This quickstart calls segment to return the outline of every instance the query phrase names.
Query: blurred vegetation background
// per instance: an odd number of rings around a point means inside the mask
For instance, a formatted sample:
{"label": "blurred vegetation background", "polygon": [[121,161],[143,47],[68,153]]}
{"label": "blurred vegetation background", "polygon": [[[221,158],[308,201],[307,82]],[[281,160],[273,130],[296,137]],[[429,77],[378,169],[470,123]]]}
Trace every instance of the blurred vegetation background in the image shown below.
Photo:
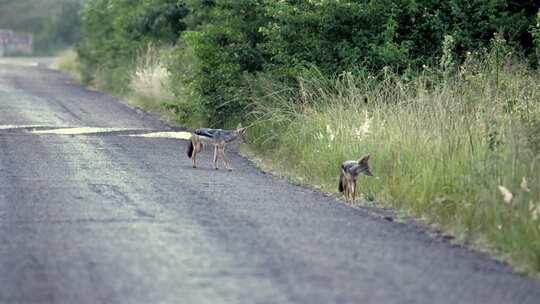
{"label": "blurred vegetation background", "polygon": [[12,30],[17,32],[30,33],[34,35],[34,55],[50,55],[73,45],[80,37],[80,12],[83,0],[0,0],[0,29]]}

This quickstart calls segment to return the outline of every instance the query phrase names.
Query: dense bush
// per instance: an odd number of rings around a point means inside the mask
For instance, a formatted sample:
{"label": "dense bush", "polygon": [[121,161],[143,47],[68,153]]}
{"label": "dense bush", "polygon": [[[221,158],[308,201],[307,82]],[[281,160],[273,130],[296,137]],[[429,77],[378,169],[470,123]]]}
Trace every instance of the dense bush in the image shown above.
{"label": "dense bush", "polygon": [[315,64],[324,71],[331,73],[354,69],[359,66],[378,69],[385,65],[391,65],[395,70],[434,62],[441,54],[441,47],[445,35],[452,35],[455,40],[457,55],[462,56],[468,51],[486,47],[496,31],[502,33],[508,41],[529,54],[532,49],[532,37],[528,30],[534,22],[535,14],[540,6],[539,1],[530,1],[510,2],[502,0],[490,1],[485,0],[469,1],[433,1],[427,0],[413,1],[407,0],[393,1],[389,0],[373,1],[281,1],[277,2],[269,0],[267,4],[267,14],[273,19],[265,29],[269,39],[267,47],[277,61],[288,66],[305,63]]}
{"label": "dense bush", "polygon": [[[184,47],[179,47],[171,71],[178,83],[190,90],[191,102],[183,103],[182,111],[189,117],[191,110],[201,111],[213,125],[223,125],[224,121],[235,120],[244,115],[251,91],[246,79],[262,72],[274,78],[289,82],[304,73],[305,69],[314,66],[325,74],[333,74],[348,71],[377,74],[385,65],[394,71],[412,71],[423,65],[435,65],[441,60],[444,37],[451,34],[453,44],[451,57],[455,60],[464,60],[466,52],[488,47],[495,32],[499,33],[515,48],[529,56],[534,55],[533,38],[530,31],[535,22],[535,14],[540,6],[537,1],[508,2],[503,0],[453,1],[404,0],[398,1],[383,0],[379,1],[310,1],[306,0],[284,1],[263,0],[257,1],[199,1],[191,0],[186,3],[194,15],[189,30],[183,37]],[[179,68],[188,64],[192,67],[188,70]]]}
{"label": "dense bush", "polygon": [[[259,29],[266,24],[262,2],[258,0],[225,0],[225,1],[202,3],[199,7],[197,19],[192,29],[184,34],[185,48],[179,48],[171,69],[172,73],[179,82],[193,90],[194,101],[200,104],[198,108],[203,111],[203,116],[214,125],[222,125],[228,120],[235,121],[246,107],[246,96],[248,88],[243,80],[245,75],[263,71],[263,67],[267,59],[259,47],[264,38]],[[191,70],[187,73],[177,66],[185,64],[185,59],[194,62]],[[189,102],[183,112],[189,112],[193,104]],[[189,52],[193,56],[185,58],[185,52]]]}
{"label": "dense bush", "polygon": [[177,40],[181,31],[187,27],[180,21],[188,12],[187,8],[175,0],[142,0],[138,1],[126,0],[93,0],[95,1],[85,1],[82,14],[82,31],[84,39],[77,45],[77,50],[82,66],[82,78],[84,82],[102,84],[108,89],[117,92],[123,92],[128,88],[130,75],[133,71],[137,56],[149,43],[162,44],[171,44]]}
{"label": "dense bush", "polygon": [[85,2],[82,18],[83,40],[78,47],[86,81],[96,81],[96,75],[101,75],[102,82],[115,91],[125,90],[136,58],[149,44],[176,44],[169,66],[178,99],[177,110],[185,117],[196,115],[212,125],[222,125],[242,118],[246,112],[251,88],[247,79],[261,73],[289,83],[302,74],[306,67],[316,67],[326,75],[345,71],[376,75],[386,65],[390,70],[409,74],[424,65],[433,66],[441,62],[445,37],[452,43],[447,57],[457,62],[465,59],[467,52],[488,47],[495,33],[499,33],[509,44],[536,64],[538,56],[534,38],[536,20],[540,2],[533,0],[524,1],[486,0],[465,1],[401,0],[360,1],[294,0],[283,1],[261,0],[95,0]]}

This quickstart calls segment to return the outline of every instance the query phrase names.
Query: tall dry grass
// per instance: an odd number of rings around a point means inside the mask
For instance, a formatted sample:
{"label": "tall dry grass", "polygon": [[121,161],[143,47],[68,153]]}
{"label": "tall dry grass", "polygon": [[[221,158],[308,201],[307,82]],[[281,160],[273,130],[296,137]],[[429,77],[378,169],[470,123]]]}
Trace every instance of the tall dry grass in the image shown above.
{"label": "tall dry grass", "polygon": [[264,154],[290,173],[301,176],[306,183],[318,185],[331,192],[337,192],[337,180],[341,162],[370,153],[372,170],[377,178],[360,178],[359,184],[360,191],[366,200],[386,203],[454,232],[462,241],[485,245],[510,260],[521,270],[539,273],[540,266],[540,76],[506,55],[497,63],[491,59],[499,54],[470,55],[466,62],[453,73],[442,73],[426,67],[421,75],[409,82],[385,69],[379,78],[369,76],[363,77],[346,73],[332,79],[315,74],[299,79],[299,90],[280,86],[268,80],[259,79],[259,93],[254,100],[257,105],[252,114],[257,118],[251,133],[256,151]]}
{"label": "tall dry grass", "polygon": [[149,45],[137,58],[135,68],[130,77],[128,94],[127,98],[130,103],[145,110],[164,116],[169,119],[174,119],[175,113],[166,109],[163,105],[174,101],[175,97],[171,89],[171,83],[169,71],[167,69],[167,57],[170,50],[157,47],[153,45]]}
{"label": "tall dry grass", "polygon": [[81,76],[80,71],[81,67],[78,58],[77,53],[73,49],[69,49],[62,52],[56,57],[51,66],[54,69],[60,70],[65,72],[72,77],[81,82]]}

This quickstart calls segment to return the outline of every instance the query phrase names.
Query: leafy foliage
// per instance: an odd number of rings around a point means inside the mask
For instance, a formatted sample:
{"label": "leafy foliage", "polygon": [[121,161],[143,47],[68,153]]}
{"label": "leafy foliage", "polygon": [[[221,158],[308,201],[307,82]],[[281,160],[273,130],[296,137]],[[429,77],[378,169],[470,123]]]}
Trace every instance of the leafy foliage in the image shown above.
{"label": "leafy foliage", "polygon": [[[177,52],[183,53],[188,49],[192,50],[194,65],[189,75],[182,73],[178,74],[174,68],[170,71],[183,83],[189,86],[202,104],[204,115],[213,125],[222,125],[228,120],[233,120],[243,113],[246,106],[246,96],[248,88],[243,80],[245,73],[250,74],[263,71],[263,65],[266,59],[258,45],[265,37],[257,30],[266,23],[261,5],[262,1],[244,0],[225,0],[218,3],[209,2],[205,5],[201,3],[198,20],[211,20],[211,22],[195,22],[195,29],[187,32],[183,37],[186,44],[186,48],[179,48]],[[184,57],[175,57],[182,62]]]}
{"label": "leafy foliage", "polygon": [[452,73],[460,62],[466,59],[466,52],[488,48],[495,33],[536,64],[538,31],[535,27],[540,2],[533,0],[518,1],[498,0],[451,0],[447,1],[419,0],[342,1],[312,0],[96,0],[86,2],[82,16],[84,38],[78,48],[86,81],[95,80],[97,73],[111,79],[102,81],[117,92],[126,89],[130,72],[137,57],[150,43],[176,45],[168,65],[178,99],[178,112],[185,117],[196,115],[212,125],[220,126],[242,119],[250,106],[249,97],[253,91],[248,78],[262,74],[294,85],[295,79],[313,67],[328,75],[351,71],[356,74],[379,74],[382,69],[408,74],[424,66],[444,65],[448,73]]}
{"label": "leafy foliage", "polygon": [[187,8],[175,0],[95,0],[85,2],[82,14],[82,31],[84,39],[78,44],[77,50],[82,66],[82,78],[85,83],[95,82],[102,83],[106,88],[116,92],[121,92],[127,89],[129,82],[129,76],[133,69],[137,56],[149,43],[164,44],[170,44],[176,41],[180,33],[187,26],[180,20],[188,14]]}
{"label": "leafy foliage", "polygon": [[269,0],[266,6],[266,12],[271,18],[271,22],[263,29],[268,40],[264,47],[272,56],[274,65],[279,65],[294,69],[298,67],[307,66],[314,64],[325,72],[332,73],[353,69],[359,66],[370,67],[381,67],[385,65],[404,67],[408,65],[411,41],[398,37],[398,5],[391,1],[371,1],[367,2],[353,1],[285,1],[274,4]]}

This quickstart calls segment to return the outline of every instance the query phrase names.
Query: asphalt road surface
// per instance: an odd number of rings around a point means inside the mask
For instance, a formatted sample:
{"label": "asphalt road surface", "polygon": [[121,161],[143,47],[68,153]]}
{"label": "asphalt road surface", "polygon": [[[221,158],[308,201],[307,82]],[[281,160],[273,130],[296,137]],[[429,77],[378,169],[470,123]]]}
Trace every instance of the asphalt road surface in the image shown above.
{"label": "asphalt road surface", "polygon": [[46,69],[43,65],[4,61],[0,66],[0,303],[347,303],[540,303],[540,283],[516,274],[508,267],[485,256],[430,236],[415,225],[390,222],[368,210],[355,209],[310,189],[296,186],[263,173],[237,154],[229,153],[235,172],[210,170],[211,149],[206,149],[200,160],[201,169],[193,169],[185,154],[186,142],[180,139],[136,136],[157,131],[175,131],[163,122],[126,106],[114,98],[84,88],[60,73]]}

